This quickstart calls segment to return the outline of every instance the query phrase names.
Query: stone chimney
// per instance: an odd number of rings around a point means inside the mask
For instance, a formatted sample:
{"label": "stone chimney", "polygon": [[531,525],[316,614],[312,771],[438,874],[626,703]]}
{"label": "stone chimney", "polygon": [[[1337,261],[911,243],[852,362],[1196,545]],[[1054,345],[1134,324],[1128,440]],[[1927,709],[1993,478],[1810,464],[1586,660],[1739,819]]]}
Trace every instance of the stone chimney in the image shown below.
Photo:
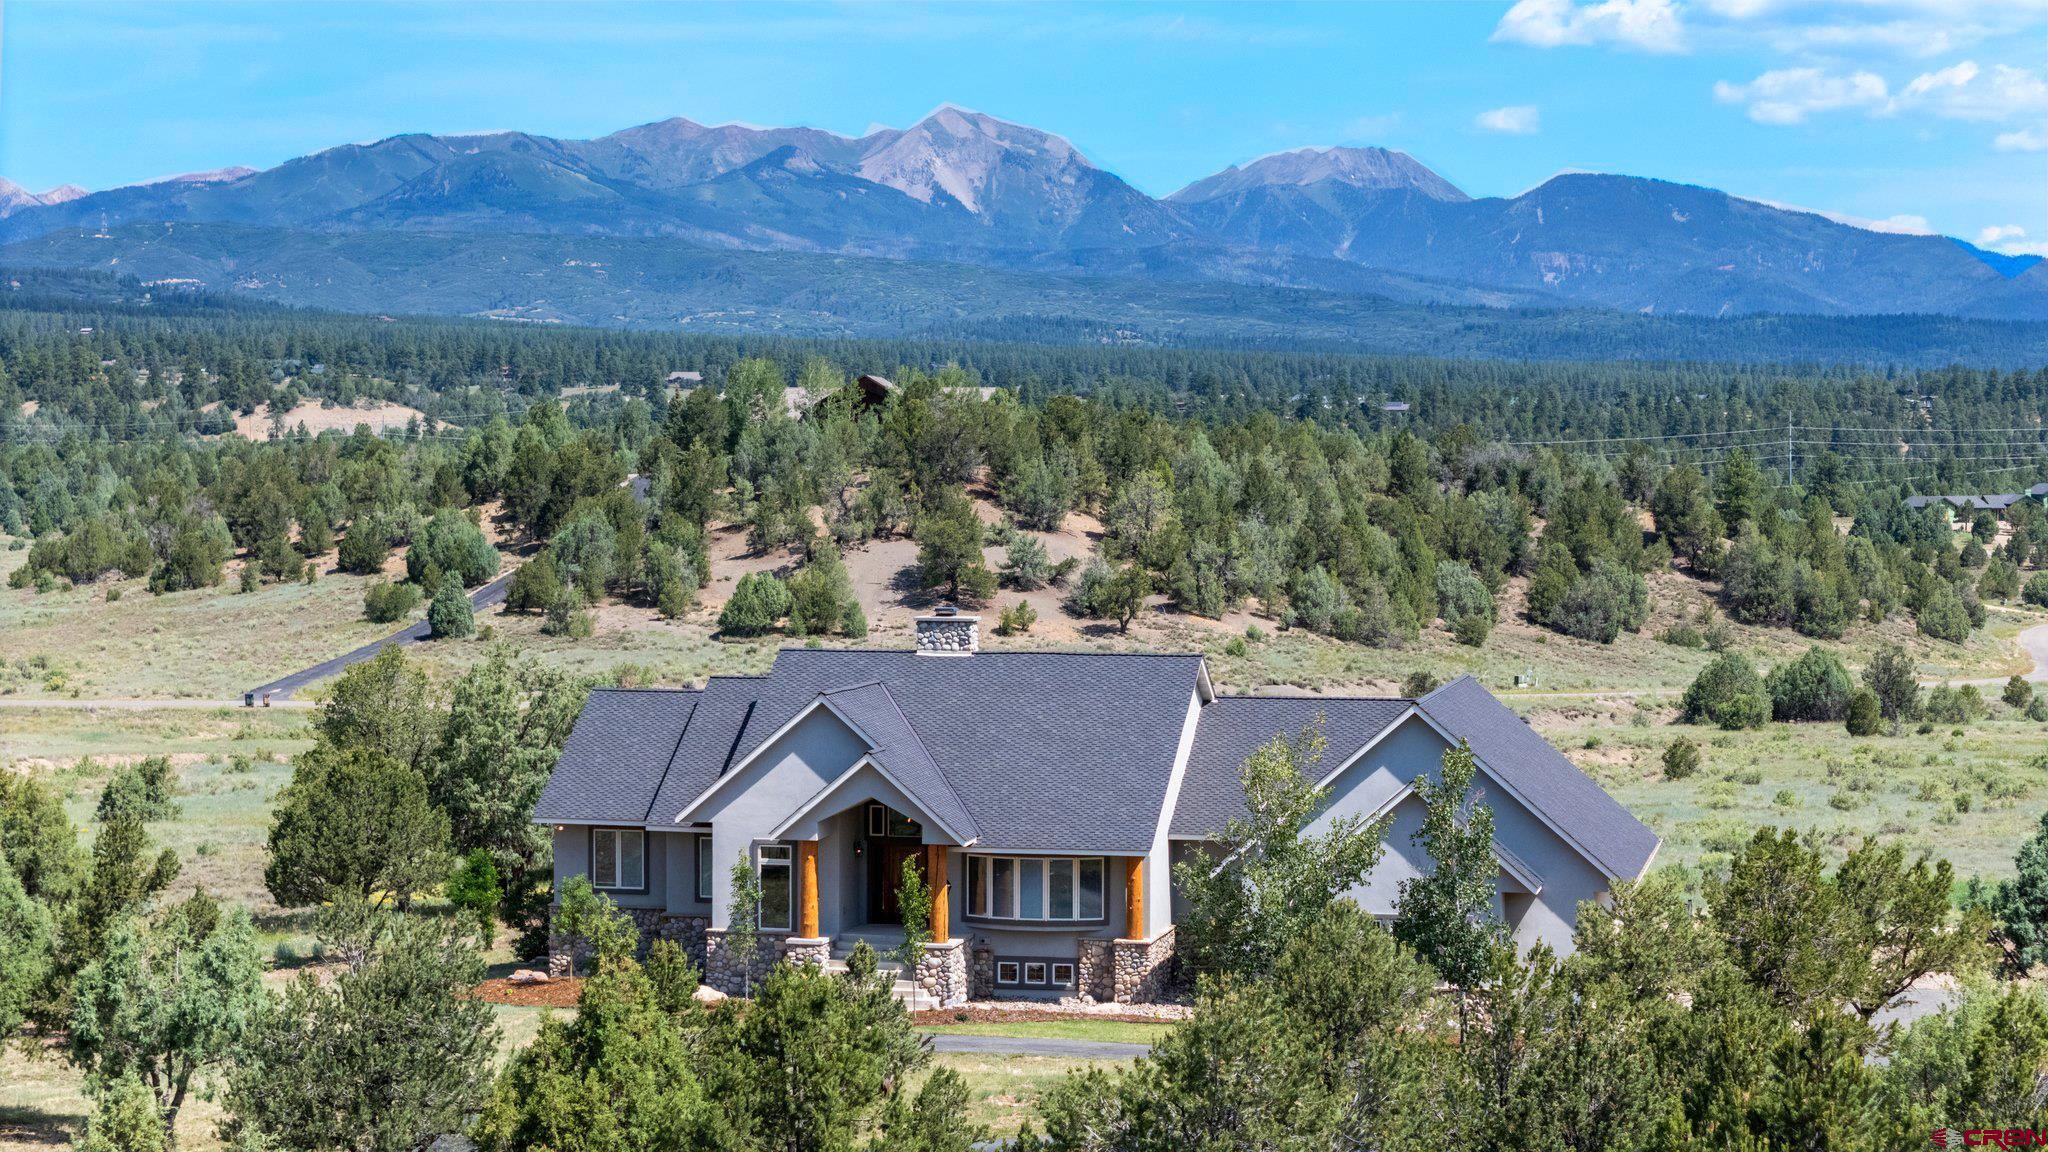
{"label": "stone chimney", "polygon": [[916,652],[928,655],[969,655],[979,650],[980,616],[970,614],[961,614],[956,606],[940,605],[929,615],[917,617],[915,621]]}

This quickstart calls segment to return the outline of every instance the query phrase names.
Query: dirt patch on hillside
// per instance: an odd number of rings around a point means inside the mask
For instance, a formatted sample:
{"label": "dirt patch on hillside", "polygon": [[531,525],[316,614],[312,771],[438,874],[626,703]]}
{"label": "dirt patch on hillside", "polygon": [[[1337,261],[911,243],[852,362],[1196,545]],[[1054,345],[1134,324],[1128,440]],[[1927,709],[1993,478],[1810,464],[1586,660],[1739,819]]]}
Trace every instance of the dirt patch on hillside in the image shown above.
{"label": "dirt patch on hillside", "polygon": [[[432,424],[420,410],[407,406],[387,403],[369,407],[325,407],[317,402],[310,401],[301,403],[282,414],[286,431],[294,431],[302,425],[312,434],[333,430],[349,432],[360,424],[366,424],[375,432],[406,428],[410,421],[419,418],[424,429]],[[236,417],[235,432],[252,440],[268,440],[273,422],[269,405],[262,405],[254,412]]]}

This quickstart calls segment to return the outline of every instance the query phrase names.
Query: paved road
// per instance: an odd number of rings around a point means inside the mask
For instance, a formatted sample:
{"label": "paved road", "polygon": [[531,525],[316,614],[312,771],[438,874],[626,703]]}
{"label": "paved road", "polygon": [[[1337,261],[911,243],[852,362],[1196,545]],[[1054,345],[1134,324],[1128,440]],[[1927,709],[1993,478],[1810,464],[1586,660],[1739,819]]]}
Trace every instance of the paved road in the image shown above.
{"label": "paved road", "polygon": [[[273,704],[287,700],[297,691],[316,681],[338,674],[348,666],[373,658],[387,646],[412,644],[428,637],[428,622],[422,620],[388,637],[252,689],[249,697],[260,705],[267,696]],[[506,598],[512,573],[508,572],[470,593],[472,608],[479,611],[501,604]]]}
{"label": "paved road", "polygon": [[936,1032],[928,1034],[934,1051],[991,1055],[1034,1056],[1074,1059],[1129,1059],[1145,1055],[1151,1050],[1149,1045],[1138,1043],[1076,1040],[1038,1037],[1016,1037]]}
{"label": "paved road", "polygon": [[[244,707],[242,699],[222,700],[168,698],[109,698],[89,699],[0,697],[0,709],[74,709],[91,711],[108,710],[153,710],[176,709],[209,710]],[[311,703],[286,699],[273,700],[274,707],[305,709],[312,707]]]}

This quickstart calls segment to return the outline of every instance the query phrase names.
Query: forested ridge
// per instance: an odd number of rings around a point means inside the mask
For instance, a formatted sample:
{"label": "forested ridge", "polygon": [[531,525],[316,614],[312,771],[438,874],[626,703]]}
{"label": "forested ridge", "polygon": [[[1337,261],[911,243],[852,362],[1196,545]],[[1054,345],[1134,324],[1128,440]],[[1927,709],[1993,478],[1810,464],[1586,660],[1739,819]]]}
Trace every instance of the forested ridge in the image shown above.
{"label": "forested ridge", "polygon": [[[1720,583],[1734,618],[1836,639],[1854,622],[1909,612],[1927,636],[1959,641],[1984,620],[1984,599],[2013,599],[2048,551],[2048,528],[2031,502],[1956,545],[1935,512],[1905,509],[1903,494],[1943,484],[2032,484],[2048,371],[1875,372],[1703,365],[1533,364],[1222,351],[664,337],[240,309],[208,296],[58,310],[48,292],[0,314],[0,527],[37,541],[15,582],[147,574],[159,592],[213,584],[238,552],[243,581],[294,579],[338,541],[343,570],[375,573],[393,548],[412,545],[407,575],[424,598],[451,572],[471,587],[497,572],[472,522],[486,504],[547,551],[514,605],[550,612],[570,585],[583,603],[611,594],[686,603],[678,588],[708,580],[703,535],[712,522],[744,524],[751,544],[825,562],[833,601],[846,601],[835,553],[889,535],[917,540],[925,580],[954,598],[986,599],[1002,581],[1070,589],[1069,610],[1127,624],[1155,595],[1199,617],[1253,603],[1285,624],[1368,644],[1403,644],[1437,620],[1477,645],[1510,578],[1525,577],[1530,620],[1602,642],[1646,620],[1646,575],[1668,568]],[[373,400],[411,404],[423,414],[403,435],[305,435],[274,416],[268,441],[216,437],[236,414]],[[1056,529],[1076,511],[1103,523],[1096,554],[1078,571],[1046,565],[1029,533]],[[986,571],[967,487],[980,484],[1006,515],[996,542],[1020,544],[1003,574]],[[790,613],[779,594],[755,579],[736,598],[762,629]],[[858,371],[888,372],[902,387],[877,408],[848,383]],[[413,603],[396,592],[372,616],[401,616]],[[621,488],[630,474],[646,478],[644,505]],[[798,630],[847,624],[799,613]],[[699,374],[702,386],[672,387],[676,372]]]}

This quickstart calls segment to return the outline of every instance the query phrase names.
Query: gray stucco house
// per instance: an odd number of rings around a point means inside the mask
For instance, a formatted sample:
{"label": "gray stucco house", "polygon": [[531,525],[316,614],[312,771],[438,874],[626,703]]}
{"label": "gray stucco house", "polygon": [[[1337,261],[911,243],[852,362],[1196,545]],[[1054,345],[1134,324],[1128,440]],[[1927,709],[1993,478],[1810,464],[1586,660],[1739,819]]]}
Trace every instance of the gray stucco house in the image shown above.
{"label": "gray stucco house", "polygon": [[1372,914],[1392,913],[1400,881],[1418,872],[1416,778],[1439,771],[1443,751],[1464,739],[1479,760],[1478,790],[1495,812],[1500,913],[1519,943],[1568,950],[1577,907],[1650,866],[1659,838],[1470,677],[1418,699],[1219,697],[1200,655],[978,652],[978,618],[944,613],[919,619],[916,651],[783,649],[765,677],[712,677],[701,690],[601,690],[591,693],[536,811],[553,832],[556,883],[585,874],[652,934],[679,940],[704,965],[708,982],[731,990],[741,975],[721,950],[730,913],[729,871],[744,857],[761,875],[763,962],[795,958],[829,965],[858,939],[901,943],[896,880],[906,859],[920,859],[931,882],[933,940],[915,974],[919,995],[943,1005],[992,996],[1087,996],[1140,1002],[1156,995],[1171,957],[1178,909],[1171,868],[1243,809],[1238,767],[1257,746],[1321,719],[1330,799],[1322,820],[1348,814],[1393,815],[1382,863],[1352,897]]}

